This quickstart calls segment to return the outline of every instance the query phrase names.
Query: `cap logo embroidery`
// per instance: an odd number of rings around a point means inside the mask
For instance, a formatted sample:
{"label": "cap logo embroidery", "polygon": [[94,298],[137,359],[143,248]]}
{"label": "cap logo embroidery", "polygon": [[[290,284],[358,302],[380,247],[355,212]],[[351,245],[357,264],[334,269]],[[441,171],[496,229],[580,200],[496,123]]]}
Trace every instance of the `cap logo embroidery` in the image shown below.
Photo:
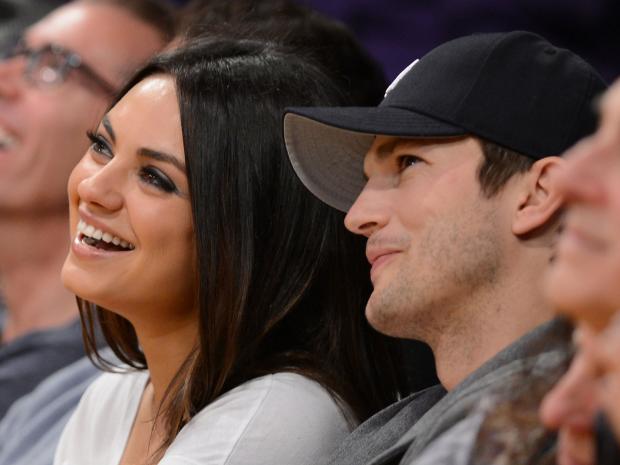
{"label": "cap logo embroidery", "polygon": [[402,70],[385,91],[384,98],[387,97],[390,92],[396,87],[399,82],[413,67],[415,65],[419,62],[418,58],[411,63],[403,70]]}

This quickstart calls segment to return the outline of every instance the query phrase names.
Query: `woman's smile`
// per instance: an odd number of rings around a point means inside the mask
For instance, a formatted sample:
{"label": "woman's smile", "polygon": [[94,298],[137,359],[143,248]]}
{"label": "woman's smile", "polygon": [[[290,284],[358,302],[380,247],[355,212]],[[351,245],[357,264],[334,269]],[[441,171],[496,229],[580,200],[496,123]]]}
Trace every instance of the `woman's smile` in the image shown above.
{"label": "woman's smile", "polygon": [[87,255],[91,255],[92,251],[88,249],[97,249],[98,251],[115,252],[128,252],[134,250],[136,247],[134,243],[122,234],[98,219],[88,214],[83,206],[80,206],[79,213],[79,220],[74,234],[75,252],[79,254],[87,253]]}
{"label": "woman's smile", "polygon": [[78,224],[78,241],[84,243],[89,246],[105,250],[123,252],[132,250],[136,247],[134,245],[117,237],[119,236],[114,236],[99,229],[95,229],[92,225],[88,225],[81,220]]}
{"label": "woman's smile", "polygon": [[133,244],[121,239],[117,236],[101,230],[80,220],[77,227],[77,233],[72,245],[72,252],[83,258],[93,258],[109,256],[110,253],[114,254],[131,252],[135,247]]}

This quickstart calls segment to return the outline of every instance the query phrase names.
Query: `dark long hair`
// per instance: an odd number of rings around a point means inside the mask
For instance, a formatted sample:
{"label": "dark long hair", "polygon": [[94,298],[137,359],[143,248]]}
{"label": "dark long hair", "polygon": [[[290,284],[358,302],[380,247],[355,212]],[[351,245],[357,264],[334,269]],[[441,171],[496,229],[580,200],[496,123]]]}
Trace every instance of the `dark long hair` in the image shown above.
{"label": "dark long hair", "polygon": [[[252,41],[224,39],[201,40],[155,59],[132,79],[121,96],[140,81],[159,72],[173,77],[178,97],[196,243],[199,316],[199,341],[168,389],[162,409],[166,427],[166,448],[186,422],[210,402],[234,387],[257,376],[284,371],[297,372],[319,382],[346,404],[358,422],[394,401],[403,386],[395,366],[397,345],[368,327],[363,311],[370,292],[368,268],[363,252],[364,242],[345,231],[342,214],[324,205],[303,187],[288,162],[281,132],[282,110],[289,105],[337,105],[342,100],[337,90],[318,68],[274,45]],[[137,369],[148,368],[132,325],[124,318],[85,301],[79,301],[87,346],[92,358],[104,367],[109,365],[97,355],[94,327],[97,318],[108,343],[120,360]]]}
{"label": "dark long hair", "polygon": [[387,85],[383,71],[379,63],[373,59],[356,38],[352,31],[343,24],[308,8],[293,0],[198,0],[189,2],[182,12],[179,30],[179,34],[186,39],[210,37],[215,34],[249,39],[266,40],[294,48],[296,52],[312,57],[313,62],[336,83],[347,99],[345,105],[356,106],[376,106],[383,98]]}

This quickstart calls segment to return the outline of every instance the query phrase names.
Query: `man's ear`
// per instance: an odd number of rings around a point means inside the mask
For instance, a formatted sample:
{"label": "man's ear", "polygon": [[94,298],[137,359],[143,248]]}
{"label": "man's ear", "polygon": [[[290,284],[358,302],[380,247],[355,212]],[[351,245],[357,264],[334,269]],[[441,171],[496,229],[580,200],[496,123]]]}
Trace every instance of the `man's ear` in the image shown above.
{"label": "man's ear", "polygon": [[525,235],[545,226],[547,222],[551,220],[560,209],[564,200],[558,191],[554,178],[558,170],[564,169],[565,160],[559,157],[545,157],[535,162],[523,178],[523,189],[516,213],[513,219],[512,232],[518,236]]}

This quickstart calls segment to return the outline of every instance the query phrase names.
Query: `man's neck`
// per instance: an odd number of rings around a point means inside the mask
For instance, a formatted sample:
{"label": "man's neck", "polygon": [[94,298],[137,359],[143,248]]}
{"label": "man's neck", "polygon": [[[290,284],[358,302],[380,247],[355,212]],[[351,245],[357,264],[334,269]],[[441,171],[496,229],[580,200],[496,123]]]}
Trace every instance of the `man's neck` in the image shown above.
{"label": "man's neck", "polygon": [[60,277],[60,272],[69,247],[68,218],[64,215],[49,216],[0,218],[0,288],[6,307],[6,315],[1,342],[6,343],[31,332],[61,326],[68,323],[77,317],[77,309],[74,296],[63,287]]}
{"label": "man's neck", "polygon": [[435,357],[438,376],[443,386],[449,391],[453,389],[461,382],[498,353],[541,324],[551,319],[553,314],[542,293],[540,283],[542,276],[537,279],[528,276],[520,282],[494,289],[491,296],[487,294],[484,299],[478,299],[477,305],[467,311],[458,313],[463,317],[454,320],[443,334],[430,343]]}

